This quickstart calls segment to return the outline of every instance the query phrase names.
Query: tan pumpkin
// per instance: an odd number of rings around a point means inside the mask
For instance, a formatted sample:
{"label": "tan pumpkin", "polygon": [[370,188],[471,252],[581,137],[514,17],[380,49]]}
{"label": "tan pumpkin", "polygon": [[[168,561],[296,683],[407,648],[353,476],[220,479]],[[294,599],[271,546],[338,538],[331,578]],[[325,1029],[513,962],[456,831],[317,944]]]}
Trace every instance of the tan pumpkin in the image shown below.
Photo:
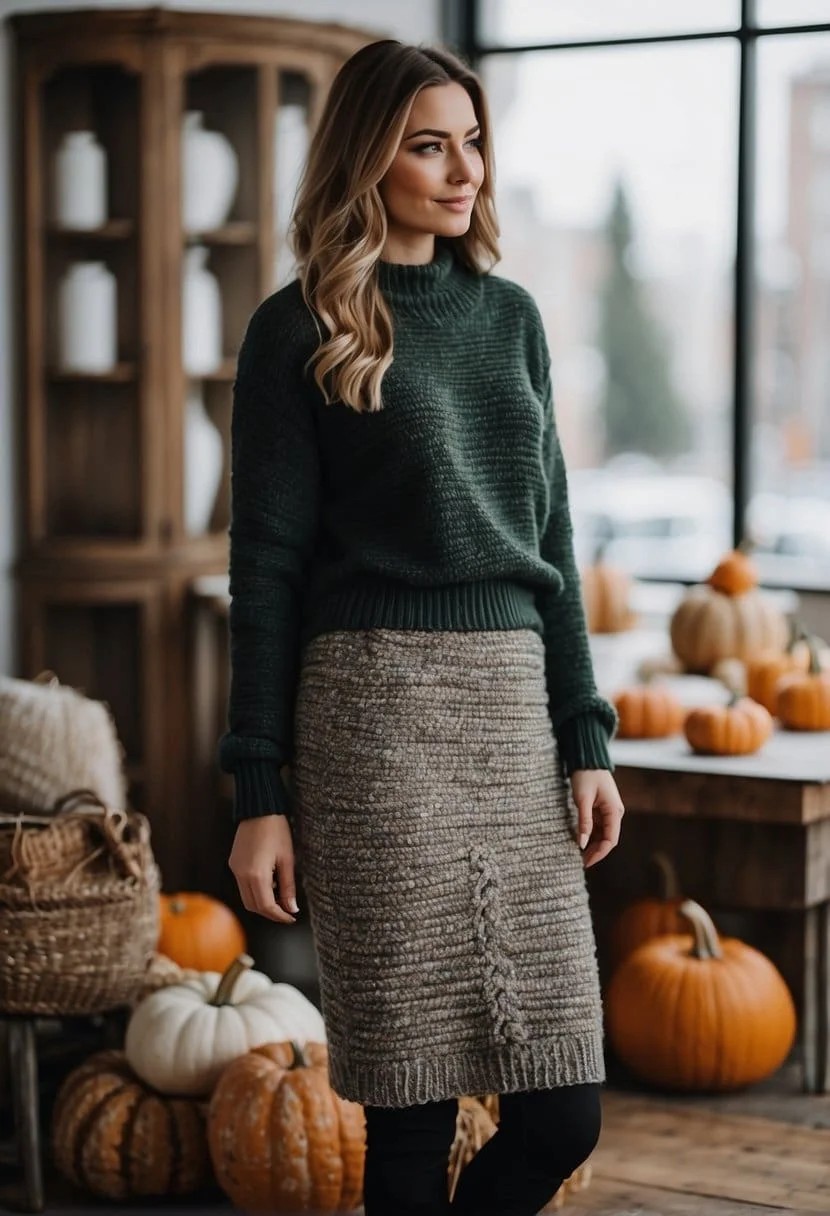
{"label": "tan pumpkin", "polygon": [[292,1040],[262,1044],[231,1062],[223,1071],[210,1098],[208,1110],[208,1143],[216,1179],[236,1208],[249,1211],[330,1213],[352,1211],[362,1199],[366,1136],[363,1106],[340,1097],[329,1085],[327,1044],[309,1041],[302,1047]]}
{"label": "tan pumpkin", "polygon": [[688,672],[707,673],[720,660],[731,658],[747,660],[762,650],[782,652],[786,647],[788,632],[786,617],[757,587],[738,595],[727,595],[704,583],[688,589],[673,612],[670,623],[670,636],[673,649]]}
{"label": "tan pumpkin", "polygon": [[694,751],[701,754],[734,755],[750,754],[758,751],[773,733],[773,719],[765,708],[749,698],[733,695],[727,705],[705,706],[695,707],[687,712],[683,729],[686,738]]}
{"label": "tan pumpkin", "polygon": [[245,933],[236,915],[222,902],[205,894],[194,892],[160,894],[160,932],[157,950],[183,967],[203,971],[224,971],[239,954],[246,952],[247,948]]}
{"label": "tan pumpkin", "polygon": [[632,628],[637,618],[629,606],[632,584],[630,576],[623,570],[608,564],[603,559],[604,546],[599,546],[593,564],[581,570],[581,586],[588,630],[598,634],[622,632]]}
{"label": "tan pumpkin", "polygon": [[743,660],[735,658],[720,659],[709,670],[709,677],[719,681],[732,693],[742,696],[747,696],[747,665]]}
{"label": "tan pumpkin", "polygon": [[164,1097],[144,1085],[131,1069],[123,1052],[109,1049],[94,1053],[64,1078],[53,1104],[51,1120],[51,1148],[55,1166],[67,1180],[105,1199],[122,1200],[142,1196],[173,1196],[193,1192],[212,1180],[204,1105],[192,1099]]}
{"label": "tan pumpkin", "polygon": [[691,924],[692,934],[665,935],[642,944],[620,964],[608,984],[605,1003],[608,1038],[614,1052],[636,1078],[666,1089],[728,1091],[755,1083],[770,1075],[783,1063],[793,1045],[796,1032],[796,1013],[788,987],[772,962],[760,952],[736,938],[720,939],[709,915],[698,903],[687,899],[679,909]]}
{"label": "tan pumpkin", "polygon": [[758,586],[758,572],[754,563],[744,550],[738,548],[730,551],[721,558],[707,580],[708,585],[719,592],[729,595],[741,595]]}
{"label": "tan pumpkin", "polygon": [[326,1042],[326,1032],[321,1012],[298,988],[286,983],[273,983],[267,975],[251,970],[254,961],[248,955],[240,955],[223,974],[206,971],[148,994],[131,1012],[124,1042],[127,1058],[137,1075],[162,1093],[208,1096],[226,1064],[264,1042],[290,1038],[302,1044],[309,1040]]}
{"label": "tan pumpkin", "polygon": [[810,659],[807,671],[786,675],[778,681],[776,694],[775,711],[782,724],[790,729],[823,731],[830,730],[830,671],[821,668],[815,641],[811,637],[808,641]]}
{"label": "tan pumpkin", "polygon": [[618,738],[654,738],[672,736],[681,730],[686,710],[675,695],[665,686],[655,682],[621,689],[614,695],[613,700],[619,719]]}
{"label": "tan pumpkin", "polygon": [[613,922],[609,938],[609,958],[613,970],[641,944],[663,934],[684,932],[688,923],[679,910],[685,899],[681,893],[675,868],[669,856],[661,851],[655,851],[649,859],[657,874],[658,893],[654,896],[646,896],[636,900],[623,909]]}

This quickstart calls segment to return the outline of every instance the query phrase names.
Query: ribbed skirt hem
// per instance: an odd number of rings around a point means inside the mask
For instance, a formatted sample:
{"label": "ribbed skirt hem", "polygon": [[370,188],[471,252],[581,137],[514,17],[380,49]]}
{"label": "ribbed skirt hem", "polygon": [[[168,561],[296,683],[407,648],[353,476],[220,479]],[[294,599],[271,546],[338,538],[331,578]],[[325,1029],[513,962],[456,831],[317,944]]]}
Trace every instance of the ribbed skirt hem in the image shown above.
{"label": "ribbed skirt hem", "polygon": [[399,1107],[447,1099],[455,1096],[513,1092],[605,1081],[606,1075],[601,1034],[562,1035],[529,1043],[495,1047],[488,1051],[480,1049],[467,1053],[446,1055],[395,1062],[362,1064],[350,1057],[332,1055],[329,1062],[330,1085],[341,1097],[364,1104]]}

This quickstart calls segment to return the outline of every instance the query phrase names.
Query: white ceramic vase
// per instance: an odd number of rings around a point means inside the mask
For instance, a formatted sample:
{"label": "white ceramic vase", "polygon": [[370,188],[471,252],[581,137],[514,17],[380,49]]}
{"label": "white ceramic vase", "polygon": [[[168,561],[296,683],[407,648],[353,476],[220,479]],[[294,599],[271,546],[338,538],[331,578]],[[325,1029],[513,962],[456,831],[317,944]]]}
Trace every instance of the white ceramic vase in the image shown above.
{"label": "white ceramic vase", "polygon": [[104,224],[107,218],[106,153],[91,129],[66,131],[55,154],[53,186],[53,220],[60,227],[78,229],[94,229]]}
{"label": "white ceramic vase", "polygon": [[238,157],[230,141],[220,132],[204,129],[203,112],[185,111],[182,135],[182,221],[185,233],[197,233],[221,226],[229,215],[237,190],[239,173]]}
{"label": "white ceramic vase", "polygon": [[208,250],[205,246],[195,245],[185,251],[182,290],[182,349],[183,365],[187,374],[195,376],[209,374],[220,365],[222,358],[222,309],[220,287],[215,277],[206,267]]}
{"label": "white ceramic vase", "polygon": [[111,370],[117,361],[117,290],[115,275],[100,261],[71,263],[58,285],[58,367],[64,371],[83,372],[102,372]]}
{"label": "white ceramic vase", "polygon": [[224,460],[224,447],[219,431],[208,415],[203,400],[201,386],[197,383],[190,383],[185,407],[184,466],[184,520],[187,533],[192,536],[202,534],[208,529],[221,478]]}
{"label": "white ceramic vase", "polygon": [[275,136],[274,174],[275,228],[277,239],[276,281],[278,286],[287,282],[294,272],[294,261],[286,239],[297,190],[307,155],[309,139],[306,109],[301,104],[282,105],[277,113]]}

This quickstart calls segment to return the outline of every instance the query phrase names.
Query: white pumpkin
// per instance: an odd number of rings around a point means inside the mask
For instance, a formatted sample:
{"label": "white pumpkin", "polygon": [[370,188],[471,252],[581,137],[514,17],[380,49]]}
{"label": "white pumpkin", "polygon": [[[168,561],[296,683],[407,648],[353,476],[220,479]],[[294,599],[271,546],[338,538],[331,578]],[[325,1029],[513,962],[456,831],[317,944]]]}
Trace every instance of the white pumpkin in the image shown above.
{"label": "white pumpkin", "polygon": [[295,1039],[302,1047],[307,1040],[326,1042],[324,1021],[318,1008],[291,984],[272,982],[266,974],[252,970],[253,959],[243,954],[233,961],[223,975],[209,971],[162,988],[146,996],[134,1009],[127,1024],[125,1051],[128,1062],[139,1077],[160,1092],[168,1095],[199,1096],[210,1095],[224,1067],[232,1060],[267,1042]]}

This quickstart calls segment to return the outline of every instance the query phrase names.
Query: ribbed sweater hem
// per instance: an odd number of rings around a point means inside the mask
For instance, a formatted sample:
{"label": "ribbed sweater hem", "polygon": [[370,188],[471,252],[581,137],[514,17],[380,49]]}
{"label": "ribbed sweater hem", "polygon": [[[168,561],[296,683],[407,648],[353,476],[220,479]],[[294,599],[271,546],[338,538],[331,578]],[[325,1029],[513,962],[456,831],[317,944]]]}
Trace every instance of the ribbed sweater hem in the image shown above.
{"label": "ribbed sweater hem", "polygon": [[315,596],[312,607],[302,626],[300,643],[302,647],[317,634],[335,629],[358,628],[422,629],[428,630],[453,629],[473,630],[531,628],[543,636],[543,622],[537,608],[534,587],[511,580],[489,579],[423,587],[367,576],[358,580],[352,579],[348,587]]}
{"label": "ribbed sweater hem", "polygon": [[603,1048],[602,1029],[598,1028],[579,1034],[564,1034],[529,1043],[498,1046],[490,1049],[378,1064],[362,1064],[357,1060],[329,1053],[329,1079],[333,1089],[342,1097],[364,1104],[400,1107],[463,1095],[483,1095],[605,1081],[606,1075]]}

